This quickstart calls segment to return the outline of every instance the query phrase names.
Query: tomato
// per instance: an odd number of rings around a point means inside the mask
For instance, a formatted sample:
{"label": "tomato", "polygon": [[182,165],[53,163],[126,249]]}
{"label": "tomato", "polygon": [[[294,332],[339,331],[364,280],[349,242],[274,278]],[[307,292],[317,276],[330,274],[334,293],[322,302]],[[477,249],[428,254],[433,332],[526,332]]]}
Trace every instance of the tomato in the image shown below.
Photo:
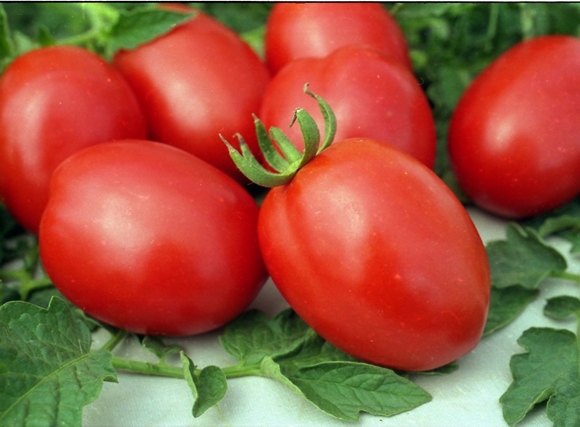
{"label": "tomato", "polygon": [[256,149],[252,114],[257,114],[263,93],[270,78],[267,68],[253,50],[233,31],[202,12],[198,12],[195,17],[162,36],[133,50],[122,50],[115,55],[114,63],[130,83],[144,108],[150,128],[152,139],[181,148],[199,157],[239,180],[243,177],[232,162],[219,135],[230,136],[237,132],[243,135],[251,148]]}
{"label": "tomato", "polygon": [[367,46],[391,55],[411,70],[411,64],[406,39],[397,22],[380,3],[354,3],[314,2],[312,3],[278,3],[272,9],[267,21],[264,43],[267,63],[272,72],[276,73],[285,65],[295,59],[307,57],[324,57],[341,47],[352,45]]}
{"label": "tomato", "polygon": [[286,300],[302,319],[324,338],[347,353],[369,362],[397,369],[413,371],[438,368],[470,352],[480,340],[487,315],[490,291],[490,274],[486,252],[475,226],[459,201],[434,172],[412,157],[387,144],[367,138],[355,138],[336,142],[300,169],[289,183],[270,189],[263,203],[258,220],[258,236],[264,260],[274,282]]}
{"label": "tomato", "polygon": [[0,197],[7,208],[22,225],[33,232],[37,232],[42,212],[47,201],[50,176],[59,163],[75,152],[90,145],[116,139],[133,138],[145,138],[147,134],[145,119],[135,96],[119,72],[96,55],[80,48],[68,46],[59,46],[36,49],[20,56],[8,66],[0,80]]}
{"label": "tomato", "polygon": [[214,167],[182,150],[165,144],[139,140],[125,140],[95,145],[72,155],[57,168],[51,181],[49,201],[42,218],[39,236],[40,253],[43,266],[57,288],[76,305],[99,320],[136,333],[156,335],[185,335],[201,333],[224,325],[248,307],[268,277],[258,247],[256,225],[259,208],[247,191],[237,182]]}
{"label": "tomato", "polygon": [[517,44],[498,58],[474,80],[462,96],[451,119],[448,139],[449,157],[460,186],[476,205],[493,213],[509,218],[519,219],[549,211],[571,200],[580,193],[580,39],[571,36],[554,35],[540,37]]}
{"label": "tomato", "polygon": [[282,129],[299,149],[303,148],[301,133],[297,126],[288,129],[289,119],[297,106],[314,111],[312,115],[321,127],[323,122],[322,114],[316,110],[316,100],[305,99],[303,89],[304,83],[309,83],[311,90],[326,99],[335,112],[338,122],[336,140],[357,137],[367,137],[387,142],[412,155],[430,167],[434,165],[436,153],[436,135],[434,122],[429,103],[416,78],[399,62],[372,49],[356,47],[344,47],[323,58],[307,58],[294,60],[273,77],[264,95],[259,116],[267,128],[274,126]]}

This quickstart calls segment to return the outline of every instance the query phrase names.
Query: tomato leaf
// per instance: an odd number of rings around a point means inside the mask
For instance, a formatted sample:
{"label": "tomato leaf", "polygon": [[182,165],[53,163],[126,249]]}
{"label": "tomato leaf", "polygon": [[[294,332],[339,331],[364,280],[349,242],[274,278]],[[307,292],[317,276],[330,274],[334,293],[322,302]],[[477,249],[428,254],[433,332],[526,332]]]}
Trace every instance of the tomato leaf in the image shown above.
{"label": "tomato leaf", "polygon": [[65,301],[54,297],[47,309],[22,301],[9,302],[0,307],[0,425],[25,425],[27,420],[34,420],[35,425],[57,425],[80,426],[83,406],[95,400],[100,393],[103,381],[116,381],[116,374],[111,362],[112,356],[110,352],[90,349],[92,341],[90,331]]}
{"label": "tomato leaf", "polygon": [[139,338],[142,346],[157,356],[161,362],[165,362],[167,357],[175,354],[179,354],[182,350],[179,346],[175,344],[171,345],[164,343],[161,339],[149,336],[144,336]]}
{"label": "tomato leaf", "polygon": [[521,227],[515,223],[507,225],[506,234],[506,240],[489,242],[486,247],[490,264],[492,285],[497,288],[503,288],[515,285],[519,285],[527,289],[536,289],[540,283],[549,276],[564,272],[567,268],[567,263],[564,257],[556,250],[545,243],[534,229]]}
{"label": "tomato leaf", "polygon": [[548,400],[546,409],[548,418],[554,422],[554,426],[567,426],[580,425],[580,384],[578,350],[578,344],[576,335],[568,330],[545,328],[530,328],[523,333],[517,342],[528,352],[512,356],[510,366],[514,381],[500,399],[504,418],[509,425],[513,426],[523,419],[530,410],[538,403]]}
{"label": "tomato leaf", "polygon": [[505,288],[501,288],[492,287],[490,305],[487,321],[485,326],[484,335],[488,335],[504,327],[517,317],[525,308],[538,294],[538,290],[534,289],[527,289],[520,286],[512,286]]}
{"label": "tomato leaf", "polygon": [[580,316],[580,299],[567,295],[560,296],[548,299],[545,307],[544,308],[544,314],[555,319],[565,319],[573,315]]}
{"label": "tomato leaf", "polygon": [[290,368],[285,364],[280,364],[280,373],[286,377],[307,399],[324,412],[339,419],[353,421],[358,420],[360,412],[366,412],[375,415],[390,416],[410,410],[431,400],[431,396],[425,391],[407,379],[386,368],[358,362],[336,361],[329,361],[295,369]]}
{"label": "tomato leaf", "polygon": [[273,358],[280,357],[294,353],[308,340],[309,336],[315,334],[293,310],[287,308],[272,318],[257,310],[251,310],[241,315],[226,327],[224,334],[219,337],[220,343],[227,352],[246,364],[258,364],[264,357],[269,356]]}
{"label": "tomato leaf", "polygon": [[205,411],[218,403],[225,396],[227,389],[227,382],[224,372],[218,366],[207,366],[197,373],[193,361],[181,351],[180,355],[183,365],[185,378],[192,391],[194,398],[194,404],[192,410],[192,415],[196,418],[202,415]]}
{"label": "tomato leaf", "polygon": [[144,43],[148,42],[167,32],[177,25],[190,19],[195,14],[171,11],[148,7],[135,9],[127,12],[123,11],[116,22],[112,27],[107,35],[105,51],[107,55],[111,55],[120,49],[133,49]]}

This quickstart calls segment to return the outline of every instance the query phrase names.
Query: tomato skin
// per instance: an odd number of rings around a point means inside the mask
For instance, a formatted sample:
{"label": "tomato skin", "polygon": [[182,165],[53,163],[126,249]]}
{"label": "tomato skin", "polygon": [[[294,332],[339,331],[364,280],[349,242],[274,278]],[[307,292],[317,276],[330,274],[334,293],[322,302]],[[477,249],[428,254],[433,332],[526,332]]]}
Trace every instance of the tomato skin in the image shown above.
{"label": "tomato skin", "polygon": [[51,181],[49,202],[41,220],[39,239],[41,259],[48,274],[58,289],[75,304],[97,319],[136,333],[156,335],[188,335],[201,333],[222,326],[246,309],[266,280],[267,275],[259,250],[256,229],[258,206],[242,186],[224,173],[186,152],[165,144],[136,140],[125,140],[92,146],[70,157],[57,168]]}
{"label": "tomato skin", "polygon": [[295,59],[307,57],[324,57],[341,47],[353,45],[370,47],[391,55],[410,69],[412,68],[405,36],[396,21],[382,5],[375,3],[354,3],[315,2],[311,3],[278,3],[273,7],[267,20],[265,36],[265,54],[267,63],[271,71],[275,74],[285,65]]}
{"label": "tomato skin", "polygon": [[344,351],[368,362],[393,368],[413,371],[437,368],[466,354],[474,348],[481,338],[489,304],[490,276],[486,252],[478,233],[463,206],[435,174],[415,159],[388,145],[369,139],[350,139],[334,143],[298,172],[289,184],[271,189],[263,202],[258,222],[258,235],[264,259],[274,282],[291,307],[320,335]]}
{"label": "tomato skin", "polygon": [[0,78],[0,195],[7,208],[24,227],[37,234],[41,215],[47,200],[50,176],[59,163],[70,155],[87,146],[116,139],[133,138],[145,138],[147,134],[145,119],[135,96],[119,72],[95,54],[80,48],[69,46],[57,46],[37,49],[24,54],[10,64]]}
{"label": "tomato skin", "polygon": [[428,101],[415,77],[397,61],[372,49],[351,46],[342,48],[324,58],[308,58],[295,60],[273,77],[264,95],[259,117],[267,128],[274,126],[281,128],[299,149],[303,149],[303,140],[298,126],[289,127],[289,120],[297,106],[310,112],[322,130],[324,121],[314,99],[304,96],[303,85],[309,83],[310,90],[325,99],[333,109],[337,119],[337,131],[335,140],[357,137],[367,137],[390,143],[420,160],[429,167],[434,167],[436,152],[436,134],[434,121]]}
{"label": "tomato skin", "polygon": [[448,146],[451,164],[461,187],[476,205],[498,215],[515,219],[523,218],[549,211],[571,200],[580,193],[580,39],[569,36],[554,35],[541,37],[520,43],[507,51],[475,78],[458,103],[450,124]]}
{"label": "tomato skin", "polygon": [[213,165],[240,181],[246,180],[233,163],[219,135],[229,138],[238,132],[243,135],[251,149],[257,151],[257,145],[252,114],[257,114],[263,93],[270,78],[267,68],[256,54],[235,32],[201,11],[195,17],[162,36],[133,50],[121,50],[114,56],[114,64],[123,74],[133,88],[143,106],[149,124],[152,139],[175,146],[191,153]]}

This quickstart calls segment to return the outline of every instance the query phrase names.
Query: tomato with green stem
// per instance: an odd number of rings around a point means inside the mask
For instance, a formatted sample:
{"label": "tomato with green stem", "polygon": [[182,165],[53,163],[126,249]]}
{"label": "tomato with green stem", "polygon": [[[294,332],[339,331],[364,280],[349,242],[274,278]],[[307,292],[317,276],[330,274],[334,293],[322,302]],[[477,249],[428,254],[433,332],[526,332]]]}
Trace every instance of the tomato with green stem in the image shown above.
{"label": "tomato with green stem", "polygon": [[259,250],[256,228],[258,208],[252,197],[238,182],[217,169],[187,152],[165,144],[140,140],[124,140],[92,146],[69,157],[55,170],[50,186],[50,197],[40,225],[39,241],[41,260],[48,275],[59,290],[73,303],[99,320],[136,333],[155,335],[188,335],[202,333],[224,325],[246,309],[264,284],[267,274]]}
{"label": "tomato with green stem", "polygon": [[0,194],[2,201],[13,216],[28,230],[37,233],[42,213],[48,198],[49,181],[53,171],[67,157],[83,148],[95,144],[117,139],[134,138],[145,138],[147,134],[145,117],[132,90],[119,72],[95,54],[79,47],[65,46],[55,46],[32,50],[22,55],[12,62],[4,72],[0,80]]}
{"label": "tomato with green stem", "polygon": [[410,69],[412,67],[406,40],[403,32],[394,18],[383,5],[376,3],[355,3],[314,2],[310,3],[278,3],[272,8],[266,24],[264,43],[266,61],[271,71],[275,74],[287,64],[295,59],[309,57],[323,57],[342,47],[352,45],[370,47],[392,56]]}
{"label": "tomato with green stem", "polygon": [[336,121],[328,105],[318,96],[327,129],[324,143],[319,150],[319,136],[316,121],[302,109],[297,109],[296,118],[305,136],[305,149],[302,154],[273,127],[269,136],[277,142],[282,154],[274,149],[263,124],[256,119],[260,145],[271,169],[260,168],[247,147],[240,152],[230,146],[231,156],[252,181],[271,188],[263,201],[258,222],[258,236],[265,263],[275,284],[291,307],[321,336],[344,351],[365,361],[397,369],[413,371],[435,369],[469,353],[481,339],[488,311],[490,294],[490,271],[485,249],[477,230],[462,204],[433,171],[414,158],[391,146],[370,138],[351,138],[332,143]]}
{"label": "tomato with green stem", "polygon": [[429,167],[434,167],[436,152],[436,131],[432,112],[427,98],[415,76],[398,61],[373,49],[349,46],[340,49],[323,58],[306,58],[294,60],[271,79],[263,98],[259,115],[265,126],[282,128],[299,150],[304,147],[299,129],[288,128],[289,120],[297,106],[313,111],[312,115],[320,126],[324,118],[316,110],[316,100],[304,98],[302,88],[306,83],[333,106],[337,119],[337,140],[355,137],[369,137],[391,144],[417,158]]}

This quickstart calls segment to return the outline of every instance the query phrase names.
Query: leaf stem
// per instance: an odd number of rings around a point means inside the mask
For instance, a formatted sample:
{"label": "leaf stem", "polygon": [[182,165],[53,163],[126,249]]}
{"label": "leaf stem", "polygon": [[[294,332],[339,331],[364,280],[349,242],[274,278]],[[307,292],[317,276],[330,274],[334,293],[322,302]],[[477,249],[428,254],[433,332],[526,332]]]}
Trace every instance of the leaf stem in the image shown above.
{"label": "leaf stem", "polygon": [[174,378],[185,379],[182,367],[176,367],[168,365],[164,363],[154,363],[139,361],[113,356],[112,363],[115,368],[119,370],[129,371],[135,373],[148,375],[159,376]]}
{"label": "leaf stem", "polygon": [[576,283],[580,284],[580,274],[568,272],[569,271],[565,271],[561,272],[554,272],[549,276],[553,278],[558,278],[572,281]]}
{"label": "leaf stem", "polygon": [[114,333],[112,333],[110,338],[109,339],[101,348],[103,350],[111,351],[128,335],[127,331],[121,329],[117,329]]}

